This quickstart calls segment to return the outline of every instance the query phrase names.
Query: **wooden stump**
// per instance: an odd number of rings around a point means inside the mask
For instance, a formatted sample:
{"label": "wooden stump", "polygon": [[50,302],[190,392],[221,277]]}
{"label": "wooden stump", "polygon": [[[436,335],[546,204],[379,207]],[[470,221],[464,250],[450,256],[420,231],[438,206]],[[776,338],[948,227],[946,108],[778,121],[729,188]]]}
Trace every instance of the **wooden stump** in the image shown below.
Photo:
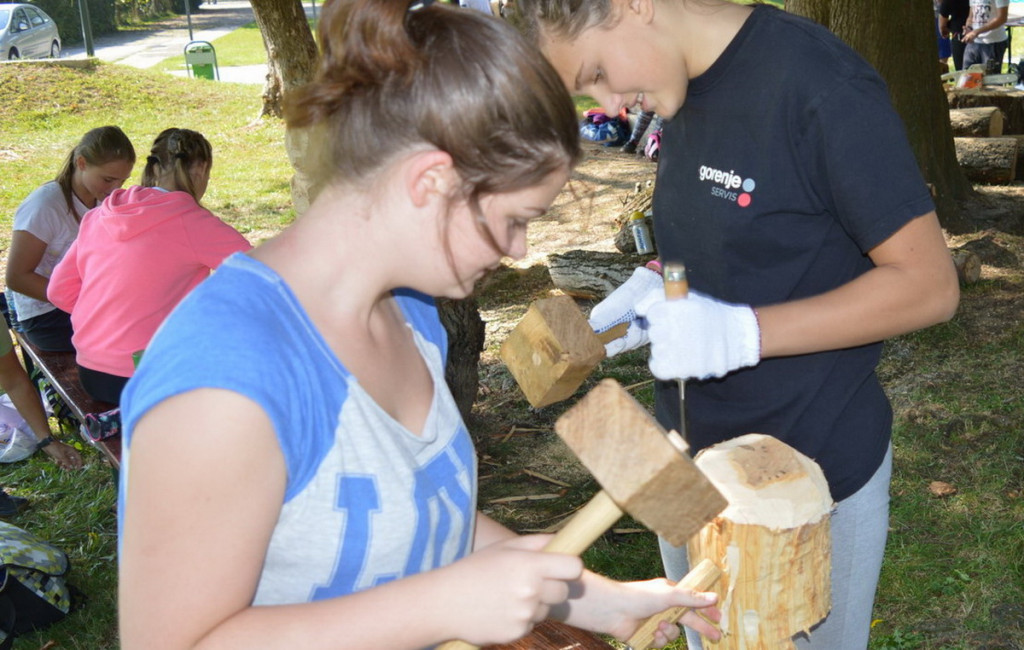
{"label": "wooden stump", "polygon": [[761,434],[750,434],[704,449],[696,458],[696,464],[729,501],[729,507],[691,539],[687,546],[691,566],[708,557],[724,572],[715,589],[720,597],[722,641],[706,646],[720,650],[764,650],[793,648],[792,637],[811,628],[826,616],[830,608],[830,564],[831,550],[829,514],[833,504],[823,473],[815,462],[775,438]]}
{"label": "wooden stump", "polygon": [[998,107],[989,106],[985,107],[978,107],[949,110],[950,121],[954,136],[961,137],[995,137],[1003,135],[1003,126],[1004,120],[1002,112]]}
{"label": "wooden stump", "polygon": [[952,249],[951,252],[959,281],[961,285],[964,285],[976,283],[980,278],[981,272],[981,260],[977,254],[963,247],[956,249]]}
{"label": "wooden stump", "polygon": [[969,138],[955,137],[954,141],[957,158],[967,178],[973,182],[993,184],[1009,184],[1015,179],[1018,148],[1017,138],[1011,137],[983,138]]}

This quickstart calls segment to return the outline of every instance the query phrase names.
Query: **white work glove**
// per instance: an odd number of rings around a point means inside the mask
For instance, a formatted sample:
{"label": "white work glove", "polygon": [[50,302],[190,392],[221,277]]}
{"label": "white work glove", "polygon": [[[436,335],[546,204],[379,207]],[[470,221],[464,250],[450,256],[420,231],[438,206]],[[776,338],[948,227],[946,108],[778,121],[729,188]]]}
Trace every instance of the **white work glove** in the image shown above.
{"label": "white work glove", "polygon": [[760,360],[760,332],[757,316],[749,305],[727,303],[691,290],[686,298],[668,301],[651,296],[639,302],[635,307],[637,315],[646,319],[651,348],[650,369],[654,376],[663,380],[705,379],[722,376],[734,370],[757,364]]}
{"label": "white work glove", "polygon": [[632,350],[646,344],[648,340],[645,322],[639,320],[635,307],[638,302],[650,295],[664,295],[664,284],[661,274],[646,267],[638,267],[627,281],[618,287],[607,297],[592,309],[589,319],[589,324],[598,334],[621,323],[629,323],[629,327],[625,335],[605,344],[606,356],[610,357],[625,351]]}

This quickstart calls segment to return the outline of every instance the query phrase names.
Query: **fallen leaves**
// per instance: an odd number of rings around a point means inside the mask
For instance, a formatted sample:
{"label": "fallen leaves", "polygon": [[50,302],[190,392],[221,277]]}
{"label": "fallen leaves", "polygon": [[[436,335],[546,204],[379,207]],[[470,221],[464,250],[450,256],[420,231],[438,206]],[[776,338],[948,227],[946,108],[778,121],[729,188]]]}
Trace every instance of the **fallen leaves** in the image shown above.
{"label": "fallen leaves", "polygon": [[957,494],[957,488],[949,483],[941,481],[932,481],[928,488],[930,493],[934,496],[940,498],[945,498]]}

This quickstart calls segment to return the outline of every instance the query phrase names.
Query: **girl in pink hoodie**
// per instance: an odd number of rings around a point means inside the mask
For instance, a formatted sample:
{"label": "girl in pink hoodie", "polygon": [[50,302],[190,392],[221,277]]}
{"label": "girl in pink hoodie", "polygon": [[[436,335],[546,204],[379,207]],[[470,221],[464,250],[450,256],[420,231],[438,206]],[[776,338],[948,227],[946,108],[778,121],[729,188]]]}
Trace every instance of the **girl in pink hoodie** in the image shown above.
{"label": "girl in pink hoodie", "polygon": [[243,236],[199,204],[208,186],[213,153],[209,142],[199,132],[171,127],[158,135],[146,160],[141,185],[115,191],[83,218],[79,235],[51,276],[46,296],[54,305],[70,313],[74,331],[73,339],[83,387],[94,399],[118,405],[122,388],[134,372],[133,353],[144,349],[163,320],[186,294],[199,283],[230,254],[252,248]]}

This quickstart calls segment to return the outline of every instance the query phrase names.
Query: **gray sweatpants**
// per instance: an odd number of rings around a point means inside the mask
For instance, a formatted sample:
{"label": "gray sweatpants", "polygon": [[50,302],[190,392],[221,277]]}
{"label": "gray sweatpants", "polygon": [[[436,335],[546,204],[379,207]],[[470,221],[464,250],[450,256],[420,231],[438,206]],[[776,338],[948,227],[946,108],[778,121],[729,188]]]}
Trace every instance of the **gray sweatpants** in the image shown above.
{"label": "gray sweatpants", "polygon": [[[810,635],[799,635],[794,639],[798,650],[866,650],[868,643],[874,597],[881,568],[888,529],[889,487],[892,470],[892,452],[891,445],[881,465],[872,478],[856,493],[838,503],[831,516],[832,563],[831,582],[832,609],[825,620],[810,631]],[[678,582],[690,569],[685,547],[675,547],[659,537],[662,560],[667,578]],[[688,650],[703,650],[699,634],[686,627]]]}

